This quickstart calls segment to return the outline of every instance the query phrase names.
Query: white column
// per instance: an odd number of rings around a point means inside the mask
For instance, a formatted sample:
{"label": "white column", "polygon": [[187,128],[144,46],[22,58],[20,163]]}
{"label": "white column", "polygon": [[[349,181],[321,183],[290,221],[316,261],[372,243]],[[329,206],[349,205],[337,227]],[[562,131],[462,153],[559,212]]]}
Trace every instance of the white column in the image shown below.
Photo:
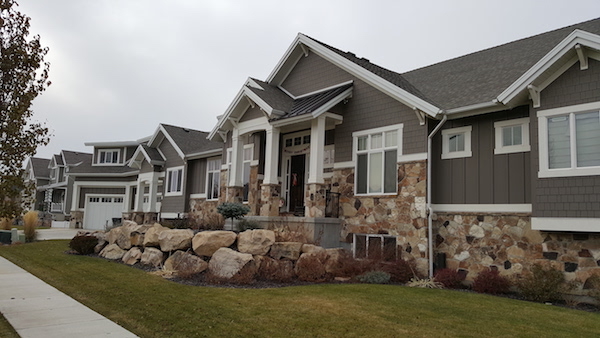
{"label": "white column", "polygon": [[325,139],[325,123],[326,121],[324,116],[321,116],[311,121],[311,142],[310,153],[309,174],[308,183],[317,183],[321,184],[324,183],[323,174],[324,147]]}
{"label": "white column", "polygon": [[129,211],[129,207],[131,204],[131,196],[132,186],[130,185],[126,185],[125,188],[125,193],[124,197],[123,208],[122,212],[127,212]]}
{"label": "white column", "polygon": [[243,185],[242,180],[243,158],[243,143],[239,135],[239,130],[235,129],[232,136],[232,144],[231,165],[231,169],[229,181],[229,186],[233,186],[240,187]]}
{"label": "white column", "polygon": [[156,172],[154,172],[153,171],[151,180],[149,186],[149,208],[148,212],[156,212],[156,205],[158,186],[158,176]]}
{"label": "white column", "polygon": [[272,126],[270,126],[266,131],[266,139],[265,162],[265,168],[263,184],[279,184],[277,175],[278,171],[279,149],[280,129]]}
{"label": "white column", "polygon": [[135,206],[135,211],[140,212],[144,212],[143,207],[144,193],[145,185],[143,181],[139,180],[138,179],[137,188],[137,194]]}

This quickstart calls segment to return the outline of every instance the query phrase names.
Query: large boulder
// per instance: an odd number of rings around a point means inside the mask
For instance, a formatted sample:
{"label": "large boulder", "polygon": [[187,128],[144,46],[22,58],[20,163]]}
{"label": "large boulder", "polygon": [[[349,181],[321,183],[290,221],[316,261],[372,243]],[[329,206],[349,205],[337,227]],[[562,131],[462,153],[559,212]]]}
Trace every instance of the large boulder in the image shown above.
{"label": "large boulder", "polygon": [[348,251],[342,248],[333,248],[331,249],[326,249],[327,257],[324,265],[327,273],[334,274],[334,275],[339,273],[345,268],[345,264],[348,260],[352,259],[352,254]]}
{"label": "large boulder", "polygon": [[133,247],[122,257],[122,261],[126,264],[131,265],[133,265],[140,261],[142,255],[142,251],[137,247]]}
{"label": "large boulder", "polygon": [[254,263],[254,257],[250,254],[237,252],[228,248],[219,248],[213,255],[209,263],[209,270],[214,277],[228,279],[239,273],[243,269],[246,267],[252,270]]}
{"label": "large boulder", "polygon": [[122,232],[123,231],[122,227],[117,227],[110,230],[107,235],[107,239],[109,244],[115,244],[118,237]]}
{"label": "large boulder", "polygon": [[323,247],[311,244],[303,244],[302,248],[301,253],[312,253],[325,252],[325,250]]}
{"label": "large boulder", "polygon": [[303,253],[300,257],[296,262],[295,268],[295,272],[299,280],[311,282],[323,282],[331,279],[331,276],[327,273],[325,265],[328,255],[324,252],[320,252],[318,253]]}
{"label": "large boulder", "polygon": [[148,265],[156,267],[160,266],[163,263],[164,253],[160,250],[156,248],[148,247],[150,248],[145,248],[143,253],[142,254],[140,262],[144,265]]}
{"label": "large boulder", "polygon": [[237,245],[238,251],[242,253],[246,253],[254,255],[266,255],[275,241],[275,234],[272,230],[257,229],[249,230],[242,232],[238,235],[238,241]]}
{"label": "large boulder", "polygon": [[144,247],[157,247],[160,245],[159,240],[159,236],[161,232],[169,229],[169,228],[161,226],[160,224],[156,223],[150,227],[146,232],[144,235],[143,244]]}
{"label": "large boulder", "polygon": [[195,253],[199,256],[212,256],[219,248],[224,247],[228,247],[232,245],[235,241],[237,237],[237,234],[231,231],[204,231],[198,233],[193,237],[192,242],[192,248]]}
{"label": "large boulder", "polygon": [[173,253],[164,263],[164,269],[169,272],[173,272],[182,277],[189,276],[198,273],[202,272],[208,268],[208,263],[207,263],[199,257],[183,251],[178,250]]}
{"label": "large boulder", "polygon": [[271,247],[269,254],[269,256],[277,260],[285,258],[293,260],[297,260],[300,256],[303,244],[299,242],[275,242]]}
{"label": "large boulder", "polygon": [[160,247],[163,252],[168,252],[176,250],[186,250],[191,248],[191,242],[194,235],[193,231],[190,229],[169,229],[161,232],[158,237]]}
{"label": "large boulder", "polygon": [[148,224],[144,224],[142,225],[138,225],[132,228],[130,234],[130,241],[132,246],[143,246],[144,241],[146,232],[153,226]]}
{"label": "large boulder", "polygon": [[277,260],[267,256],[254,256],[255,261],[258,268],[258,278],[265,280],[279,282],[289,282],[293,279],[295,275],[293,262],[290,260]]}
{"label": "large boulder", "polygon": [[102,257],[109,259],[115,260],[120,259],[125,255],[126,251],[122,249],[116,244],[109,244],[101,251],[99,255]]}

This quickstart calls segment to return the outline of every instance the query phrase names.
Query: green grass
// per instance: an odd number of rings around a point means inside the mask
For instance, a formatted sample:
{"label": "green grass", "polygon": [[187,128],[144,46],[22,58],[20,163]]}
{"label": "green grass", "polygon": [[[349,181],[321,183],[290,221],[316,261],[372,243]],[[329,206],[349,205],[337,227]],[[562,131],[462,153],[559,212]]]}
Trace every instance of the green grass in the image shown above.
{"label": "green grass", "polygon": [[5,338],[19,338],[19,336],[15,330],[13,328],[8,322],[4,316],[0,313],[0,337]]}
{"label": "green grass", "polygon": [[64,254],[68,241],[46,241],[24,245],[0,247],[0,254],[88,306],[142,337],[192,337],[197,336],[226,337],[359,337],[427,336],[432,337],[457,336],[528,336],[535,337],[596,336],[600,330],[600,314],[586,312],[478,294],[443,290],[417,289],[391,285],[331,284],[265,289],[236,289],[201,287],[181,285],[127,266],[97,258]]}

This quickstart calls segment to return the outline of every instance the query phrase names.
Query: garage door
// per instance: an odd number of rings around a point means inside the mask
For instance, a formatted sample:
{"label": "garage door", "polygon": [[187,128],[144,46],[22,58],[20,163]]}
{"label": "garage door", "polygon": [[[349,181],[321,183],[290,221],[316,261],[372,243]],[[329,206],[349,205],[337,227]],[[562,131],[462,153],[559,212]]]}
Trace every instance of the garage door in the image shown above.
{"label": "garage door", "polygon": [[83,228],[93,230],[105,230],[113,225],[113,218],[121,218],[123,209],[123,196],[88,196],[86,200],[84,215],[84,219]]}

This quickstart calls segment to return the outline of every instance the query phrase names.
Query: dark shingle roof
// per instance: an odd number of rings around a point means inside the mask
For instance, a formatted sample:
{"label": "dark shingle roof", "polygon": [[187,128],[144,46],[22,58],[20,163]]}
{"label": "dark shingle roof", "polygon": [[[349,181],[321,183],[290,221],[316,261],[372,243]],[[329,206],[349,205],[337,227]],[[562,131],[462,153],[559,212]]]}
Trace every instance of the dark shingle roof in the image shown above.
{"label": "dark shingle roof", "polygon": [[148,156],[149,156],[151,161],[153,161],[164,162],[165,160],[160,153],[156,148],[152,148],[150,147],[146,144],[141,144],[143,145],[140,145],[144,150]]}
{"label": "dark shingle roof", "polygon": [[72,151],[69,151],[63,150],[62,153],[67,166],[72,166],[77,164],[81,162],[89,161],[91,164],[92,157],[93,155],[89,153],[84,153]]}
{"label": "dark shingle roof", "polygon": [[213,150],[222,149],[222,143],[208,140],[207,137],[209,133],[186,128],[179,127],[165,124],[161,124],[165,130],[170,136],[182,152],[186,155],[196,154]]}
{"label": "dark shingle roof", "polygon": [[58,154],[54,154],[56,155],[53,155],[53,157],[57,165],[64,165],[62,158],[62,156]]}
{"label": "dark shingle roof", "polygon": [[449,109],[467,106],[480,103],[489,102],[494,99],[534,65],[560,42],[576,29],[582,30],[596,34],[600,34],[600,19],[596,19],[516,41],[408,72],[402,75],[429,98],[431,103],[436,102],[444,109]]}
{"label": "dark shingle roof", "polygon": [[31,157],[30,160],[33,169],[34,175],[37,178],[49,178],[50,172],[49,168],[50,160],[50,159]]}
{"label": "dark shingle roof", "polygon": [[290,110],[294,104],[294,100],[279,88],[270,84],[266,82],[255,79],[251,79],[261,86],[263,90],[258,89],[251,86],[247,86],[250,90],[258,96],[268,104],[274,109],[285,112],[291,111]]}
{"label": "dark shingle roof", "polygon": [[117,166],[93,166],[92,164],[91,157],[80,164],[69,168],[69,174],[72,174],[76,176],[79,174],[96,174],[100,175],[105,174],[123,174],[130,173],[133,175],[137,173],[137,169],[130,168],[130,167],[121,165]]}

